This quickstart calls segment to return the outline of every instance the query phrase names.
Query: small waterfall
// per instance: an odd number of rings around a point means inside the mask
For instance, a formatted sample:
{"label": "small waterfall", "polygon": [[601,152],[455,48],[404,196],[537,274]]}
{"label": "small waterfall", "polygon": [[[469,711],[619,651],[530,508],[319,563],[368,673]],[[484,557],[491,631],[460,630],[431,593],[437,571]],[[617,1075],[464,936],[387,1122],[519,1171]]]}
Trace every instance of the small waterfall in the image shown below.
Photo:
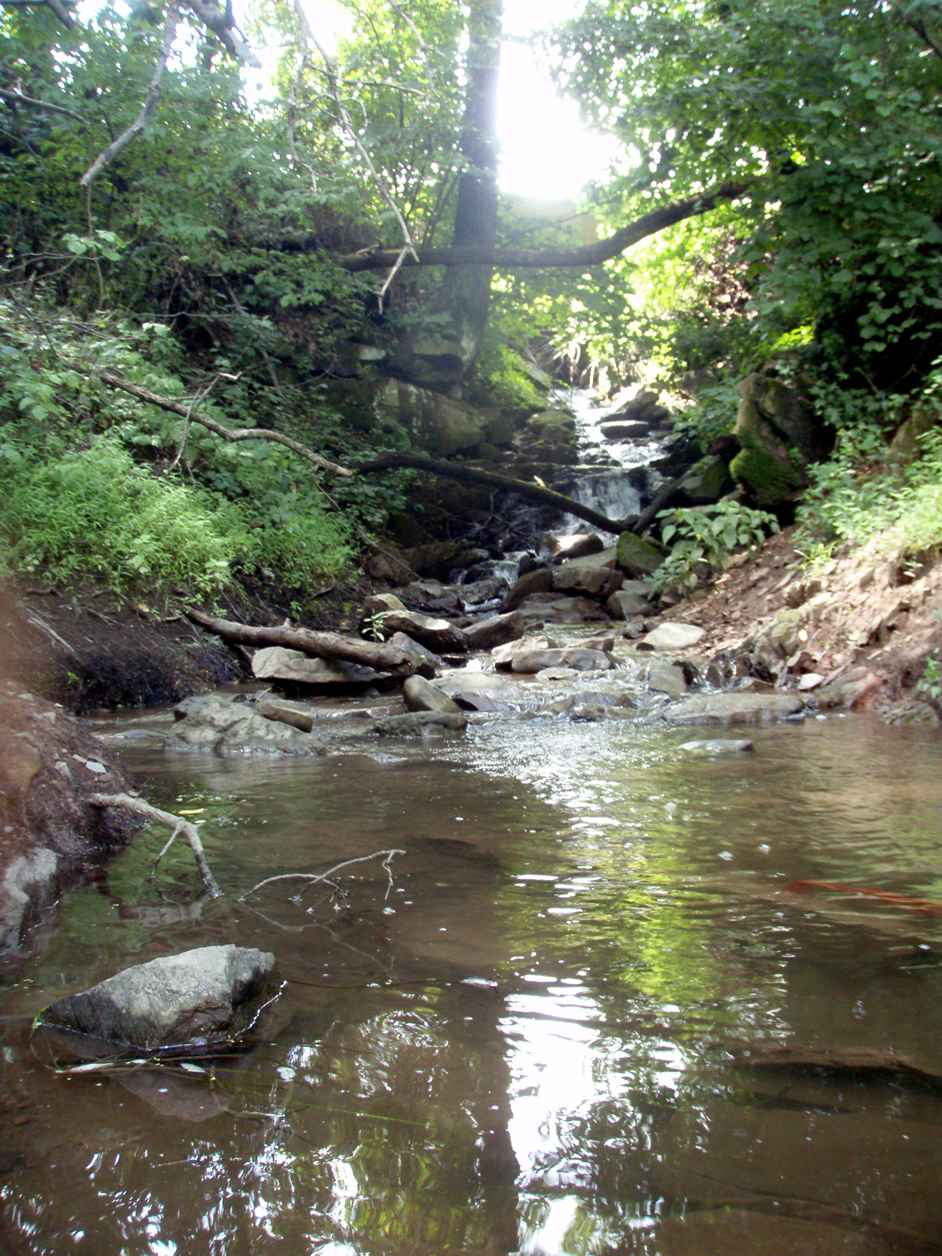
{"label": "small waterfall", "polygon": [[[560,489],[580,504],[589,507],[614,520],[620,520],[641,512],[641,493],[632,481],[636,478],[626,470],[620,468],[612,470],[593,470],[580,473],[568,484]],[[586,521],[568,513],[552,531],[558,535],[567,536],[582,532],[594,530]]]}

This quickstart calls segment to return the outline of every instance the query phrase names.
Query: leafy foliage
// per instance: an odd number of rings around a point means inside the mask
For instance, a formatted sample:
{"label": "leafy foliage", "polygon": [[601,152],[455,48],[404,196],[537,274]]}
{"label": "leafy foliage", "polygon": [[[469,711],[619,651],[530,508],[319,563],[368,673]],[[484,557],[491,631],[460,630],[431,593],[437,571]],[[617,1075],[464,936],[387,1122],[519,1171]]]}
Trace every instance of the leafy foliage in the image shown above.
{"label": "leafy foliage", "polygon": [[661,540],[671,547],[667,557],[652,577],[651,584],[657,593],[669,590],[689,591],[696,587],[702,574],[724,569],[735,551],[756,546],[778,530],[777,520],[769,513],[744,506],[734,500],[726,499],[711,506],[672,509],[659,512],[657,518],[662,519]]}

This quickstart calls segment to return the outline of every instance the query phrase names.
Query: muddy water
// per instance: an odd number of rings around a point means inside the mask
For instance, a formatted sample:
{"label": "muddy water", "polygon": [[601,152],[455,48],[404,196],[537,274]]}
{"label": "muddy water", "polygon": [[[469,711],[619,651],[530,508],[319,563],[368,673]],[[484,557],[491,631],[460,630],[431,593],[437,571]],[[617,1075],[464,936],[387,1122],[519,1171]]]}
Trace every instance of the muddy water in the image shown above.
{"label": "muddy water", "polygon": [[[0,1245],[6,1252],[169,1253],[643,1253],[647,1256],[708,1256],[731,1245],[754,1256],[920,1253],[939,1251],[942,1096],[886,1082],[764,1075],[736,1065],[731,1048],[761,1039],[813,1046],[895,1048],[942,1072],[942,922],[830,893],[797,894],[784,888],[797,877],[846,881],[942,899],[942,787],[938,736],[837,719],[760,731],[754,757],[694,759],[677,750],[691,732],[535,721],[482,724],[458,740],[279,765],[128,753],[155,802],[200,813],[207,849],[227,897],[201,904],[185,850],[172,855],[154,884],[143,880],[163,834],[143,835],[102,881],[71,894],[44,949],[1,990]],[[264,1041],[248,1055],[219,1061],[210,1077],[155,1070],[69,1079],[53,1075],[30,1050],[29,1017],[56,996],[155,955],[228,940],[274,950],[285,987]],[[314,869],[394,846],[392,886],[378,862],[354,866],[340,896],[278,882],[241,905],[236,897],[269,874]]]}

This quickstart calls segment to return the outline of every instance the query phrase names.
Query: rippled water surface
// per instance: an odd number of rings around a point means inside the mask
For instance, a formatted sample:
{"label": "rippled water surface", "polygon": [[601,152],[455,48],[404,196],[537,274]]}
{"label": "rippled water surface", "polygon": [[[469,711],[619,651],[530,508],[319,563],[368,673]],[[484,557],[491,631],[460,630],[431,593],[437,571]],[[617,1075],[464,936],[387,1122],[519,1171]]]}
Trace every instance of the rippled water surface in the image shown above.
{"label": "rippled water surface", "polygon": [[[697,759],[678,750],[691,731],[514,720],[475,726],[465,738],[279,765],[133,752],[125,757],[159,805],[200,812],[206,846],[226,897],[201,903],[186,849],[174,851],[154,883],[144,878],[165,833],[144,833],[101,881],[70,894],[40,952],[0,990],[3,1096],[0,1112],[0,1245],[10,1252],[171,1253],[643,1253],[649,1256],[708,1256],[731,1248],[758,1256],[940,1252],[942,1094],[893,1082],[766,1074],[736,1063],[736,1048],[759,1040],[837,1049],[892,1049],[942,1073],[942,918],[824,891],[789,892],[792,880],[814,878],[942,899],[942,776],[938,735],[837,718],[758,732],[755,755]],[[29,1018],[54,998],[156,955],[229,940],[274,951],[284,989],[263,1043],[193,1079],[167,1069],[63,1078],[30,1051]],[[380,849],[397,848],[391,889],[379,860],[350,868],[342,897],[280,881],[241,904],[237,897],[267,875],[329,866]]]}

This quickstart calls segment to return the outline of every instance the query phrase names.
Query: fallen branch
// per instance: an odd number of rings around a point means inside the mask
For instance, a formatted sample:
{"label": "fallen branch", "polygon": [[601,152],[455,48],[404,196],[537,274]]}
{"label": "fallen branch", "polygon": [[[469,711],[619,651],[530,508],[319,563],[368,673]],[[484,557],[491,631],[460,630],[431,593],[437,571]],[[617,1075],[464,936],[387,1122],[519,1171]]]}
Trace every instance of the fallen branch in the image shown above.
{"label": "fallen branch", "polygon": [[299,651],[311,657],[340,660],[403,677],[410,675],[423,666],[404,651],[387,644],[366,642],[332,633],[303,628],[275,627],[255,627],[217,618],[188,607],[184,614],[194,623],[230,641],[251,646],[280,646]]}
{"label": "fallen branch", "polygon": [[144,130],[159,102],[161,90],[161,82],[176,36],[179,14],[175,3],[171,3],[167,10],[160,54],[154,67],[144,103],[136,119],[109,145],[99,155],[79,180],[81,187],[88,188],[101,171],[114,160],[133,139]]}
{"label": "fallen branch", "polygon": [[172,835],[155,860],[155,867],[171,847],[178,835],[182,834],[190,845],[204,885],[209,895],[213,897],[221,897],[221,891],[210,869],[197,828],[183,817],[161,810],[134,796],[127,794],[95,794],[88,797],[91,805],[104,808],[116,808],[131,812],[171,828]]}
{"label": "fallen branch", "polygon": [[427,457],[405,453],[387,453],[355,467],[355,473],[361,475],[405,468],[410,468],[465,483],[480,483],[525,497],[564,513],[570,513],[604,531],[618,533],[630,528],[634,520],[613,520],[588,506],[544,486],[457,463],[438,461]]}
{"label": "fallen branch", "polygon": [[308,889],[319,883],[330,883],[333,876],[342,869],[383,857],[382,867],[387,872],[388,884],[385,898],[387,901],[393,885],[391,861],[396,855],[406,855],[406,850],[393,848],[374,852],[369,855],[350,859],[336,865],[321,874],[295,873],[280,874],[265,879],[255,885],[242,896],[240,901],[244,901],[251,895],[267,885],[288,880],[303,880],[308,882]]}
{"label": "fallen branch", "polygon": [[342,477],[350,477],[355,473],[323,457],[301,443],[279,432],[261,428],[228,428],[192,406],[154,393],[110,371],[98,372],[98,378],[108,386],[121,390],[146,402],[196,423],[228,441],[263,440],[283,445],[318,468]]}
{"label": "fallen branch", "polygon": [[942,916],[942,902],[904,895],[898,893],[877,888],[854,886],[842,883],[814,880],[796,880],[785,887],[787,892],[799,893],[811,890],[819,890],[872,899],[889,906],[928,915]]}

